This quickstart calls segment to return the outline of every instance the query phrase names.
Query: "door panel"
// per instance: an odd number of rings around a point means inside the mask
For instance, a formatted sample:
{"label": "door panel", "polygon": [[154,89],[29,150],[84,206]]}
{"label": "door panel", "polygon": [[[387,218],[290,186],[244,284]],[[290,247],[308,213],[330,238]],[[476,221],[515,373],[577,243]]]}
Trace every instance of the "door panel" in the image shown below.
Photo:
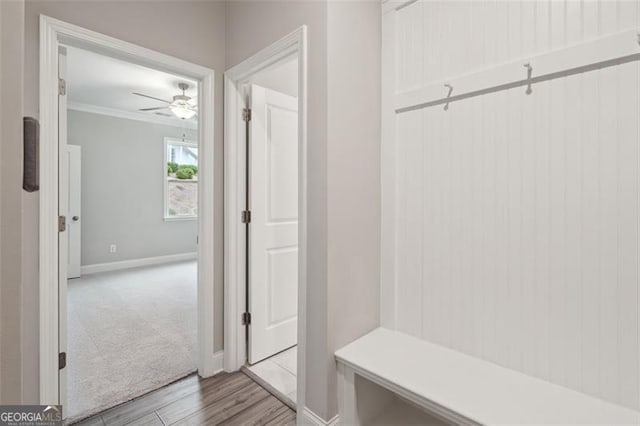
{"label": "door panel", "polygon": [[267,112],[266,132],[268,137],[267,150],[268,184],[267,188],[269,192],[267,196],[269,210],[268,223],[285,222],[296,222],[298,212],[297,179],[291,177],[297,177],[297,112],[285,109],[275,105],[268,105]]}
{"label": "door panel", "polygon": [[68,235],[69,239],[68,262],[68,278],[78,278],[81,274],[81,147],[74,145],[67,145],[69,174],[69,200]]}
{"label": "door panel", "polygon": [[268,280],[267,284],[268,288],[269,302],[267,306],[269,310],[267,327],[273,327],[290,320],[295,319],[297,312],[297,281],[298,251],[297,246],[274,249],[267,250],[268,262]]}
{"label": "door panel", "polygon": [[297,340],[298,239],[298,154],[297,99],[277,92],[254,85],[251,89],[250,155],[250,198],[251,222],[249,232],[249,306],[252,318],[249,330],[249,364],[257,362],[296,344]]}

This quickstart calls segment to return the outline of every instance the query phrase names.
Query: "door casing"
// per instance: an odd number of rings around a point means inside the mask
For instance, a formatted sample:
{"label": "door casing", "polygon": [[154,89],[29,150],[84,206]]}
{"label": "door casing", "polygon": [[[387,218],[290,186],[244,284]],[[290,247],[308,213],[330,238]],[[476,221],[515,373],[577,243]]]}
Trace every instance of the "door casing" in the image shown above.
{"label": "door casing", "polygon": [[298,211],[298,344],[297,405],[299,414],[304,412],[305,378],[307,262],[307,131],[307,27],[303,26],[226,71],[224,76],[225,92],[224,120],[225,144],[225,202],[224,251],[225,255],[224,318],[224,336],[225,346],[224,369],[229,372],[238,370],[245,364],[247,357],[245,327],[241,324],[246,305],[246,228],[242,222],[241,215],[245,205],[246,185],[246,127],[241,113],[246,106],[244,86],[259,72],[290,60],[292,56],[297,56],[298,60]]}
{"label": "door casing", "polygon": [[[199,119],[199,151],[201,155],[198,188],[198,210],[200,214],[198,221],[198,259],[212,259],[214,255],[214,201],[213,197],[214,179],[214,70],[210,69],[71,24],[41,15],[40,20],[40,82],[39,86],[40,134],[39,287],[39,355],[40,403],[47,405],[58,404],[60,400],[58,361],[60,333],[58,323],[60,313],[58,295],[59,274],[66,276],[66,265],[59,264],[58,235],[59,196],[58,109],[58,48],[61,43],[102,53],[141,65],[191,78],[198,81]],[[212,261],[202,262],[198,261],[198,374],[204,377],[211,376],[221,369],[219,354],[215,354],[213,348],[214,326],[214,266]]]}
{"label": "door casing", "polygon": [[[69,217],[69,197],[70,193],[69,182],[69,154],[67,148],[67,93],[66,86],[64,92],[58,95],[58,115],[57,119],[58,127],[57,139],[58,165],[58,214]],[[58,270],[58,330],[67,330],[67,291],[69,248],[70,238],[58,238],[58,264],[62,266]],[[66,354],[65,356],[65,368],[58,369],[58,403],[64,407],[67,403],[67,383]],[[58,46],[58,78],[67,79],[67,49],[63,46]],[[68,349],[67,333],[58,333],[58,353],[66,353]],[[65,236],[69,236],[69,224],[65,224]]]}

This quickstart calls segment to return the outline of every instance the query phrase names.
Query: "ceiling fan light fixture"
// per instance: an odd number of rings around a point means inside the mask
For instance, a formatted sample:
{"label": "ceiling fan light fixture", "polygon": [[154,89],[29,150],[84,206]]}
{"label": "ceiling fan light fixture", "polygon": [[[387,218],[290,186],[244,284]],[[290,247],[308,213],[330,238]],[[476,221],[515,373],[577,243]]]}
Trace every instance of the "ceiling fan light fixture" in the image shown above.
{"label": "ceiling fan light fixture", "polygon": [[186,95],[186,91],[189,87],[189,84],[182,82],[178,84],[179,89],[182,90],[182,94],[174,95],[172,101],[166,100],[147,95],[141,93],[133,92],[133,94],[163,102],[169,105],[163,107],[145,108],[139,110],[144,112],[159,110],[167,108],[177,117],[184,120],[190,119],[197,114],[197,101],[191,97]]}
{"label": "ceiling fan light fixture", "polygon": [[189,119],[193,117],[196,113],[197,112],[187,106],[179,105],[173,105],[169,107],[173,114],[182,119]]}

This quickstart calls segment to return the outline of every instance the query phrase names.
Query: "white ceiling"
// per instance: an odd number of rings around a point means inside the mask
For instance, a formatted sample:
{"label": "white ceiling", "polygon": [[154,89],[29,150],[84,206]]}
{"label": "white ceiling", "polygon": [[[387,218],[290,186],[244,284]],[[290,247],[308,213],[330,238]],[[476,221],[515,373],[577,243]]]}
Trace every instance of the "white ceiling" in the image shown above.
{"label": "white ceiling", "polygon": [[251,82],[254,84],[280,92],[297,98],[298,92],[298,60],[296,55],[286,62],[277,66],[260,71],[257,75],[254,76]]}
{"label": "white ceiling", "polygon": [[[77,48],[67,47],[67,90],[69,103],[78,106],[92,106],[121,111],[128,113],[138,113],[140,108],[149,108],[167,105],[155,100],[133,95],[132,91],[171,101],[173,96],[182,93],[178,88],[178,82],[185,82],[191,86],[186,93],[189,97],[197,97],[197,83],[192,80],[130,63]],[[169,109],[158,111],[173,116],[170,118],[158,116],[150,112],[143,113],[151,119],[160,117],[158,121],[174,120],[178,126],[183,121],[173,115]],[[197,121],[197,116],[189,120],[191,125]]]}

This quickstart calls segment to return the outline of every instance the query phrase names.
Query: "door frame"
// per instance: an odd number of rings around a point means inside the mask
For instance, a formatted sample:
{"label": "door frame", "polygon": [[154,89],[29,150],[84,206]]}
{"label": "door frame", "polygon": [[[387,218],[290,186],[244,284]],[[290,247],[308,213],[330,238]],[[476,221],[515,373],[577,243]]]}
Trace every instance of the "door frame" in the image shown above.
{"label": "door frame", "polygon": [[257,73],[297,56],[299,65],[298,72],[298,198],[299,219],[298,226],[298,346],[297,405],[301,414],[304,408],[306,328],[307,249],[307,108],[307,27],[303,26],[226,71],[224,75],[225,99],[224,113],[225,135],[225,212],[224,241],[225,251],[224,310],[225,372],[238,371],[246,362],[247,350],[242,315],[245,311],[246,293],[246,261],[245,257],[246,241],[246,228],[241,219],[241,212],[245,209],[246,173],[246,126],[241,113],[246,106],[244,86]]}
{"label": "door frame", "polygon": [[198,239],[198,373],[204,377],[211,376],[221,369],[220,354],[214,354],[213,348],[214,328],[214,262],[210,261],[214,256],[214,90],[215,74],[213,70],[40,14],[40,78],[39,82],[40,142],[39,154],[40,158],[39,257],[39,353],[40,404],[57,404],[59,400],[58,344],[59,340],[58,259],[58,99],[58,47],[60,43],[86,49],[152,68],[185,76],[198,81],[199,121],[198,125],[200,160],[198,188]]}

